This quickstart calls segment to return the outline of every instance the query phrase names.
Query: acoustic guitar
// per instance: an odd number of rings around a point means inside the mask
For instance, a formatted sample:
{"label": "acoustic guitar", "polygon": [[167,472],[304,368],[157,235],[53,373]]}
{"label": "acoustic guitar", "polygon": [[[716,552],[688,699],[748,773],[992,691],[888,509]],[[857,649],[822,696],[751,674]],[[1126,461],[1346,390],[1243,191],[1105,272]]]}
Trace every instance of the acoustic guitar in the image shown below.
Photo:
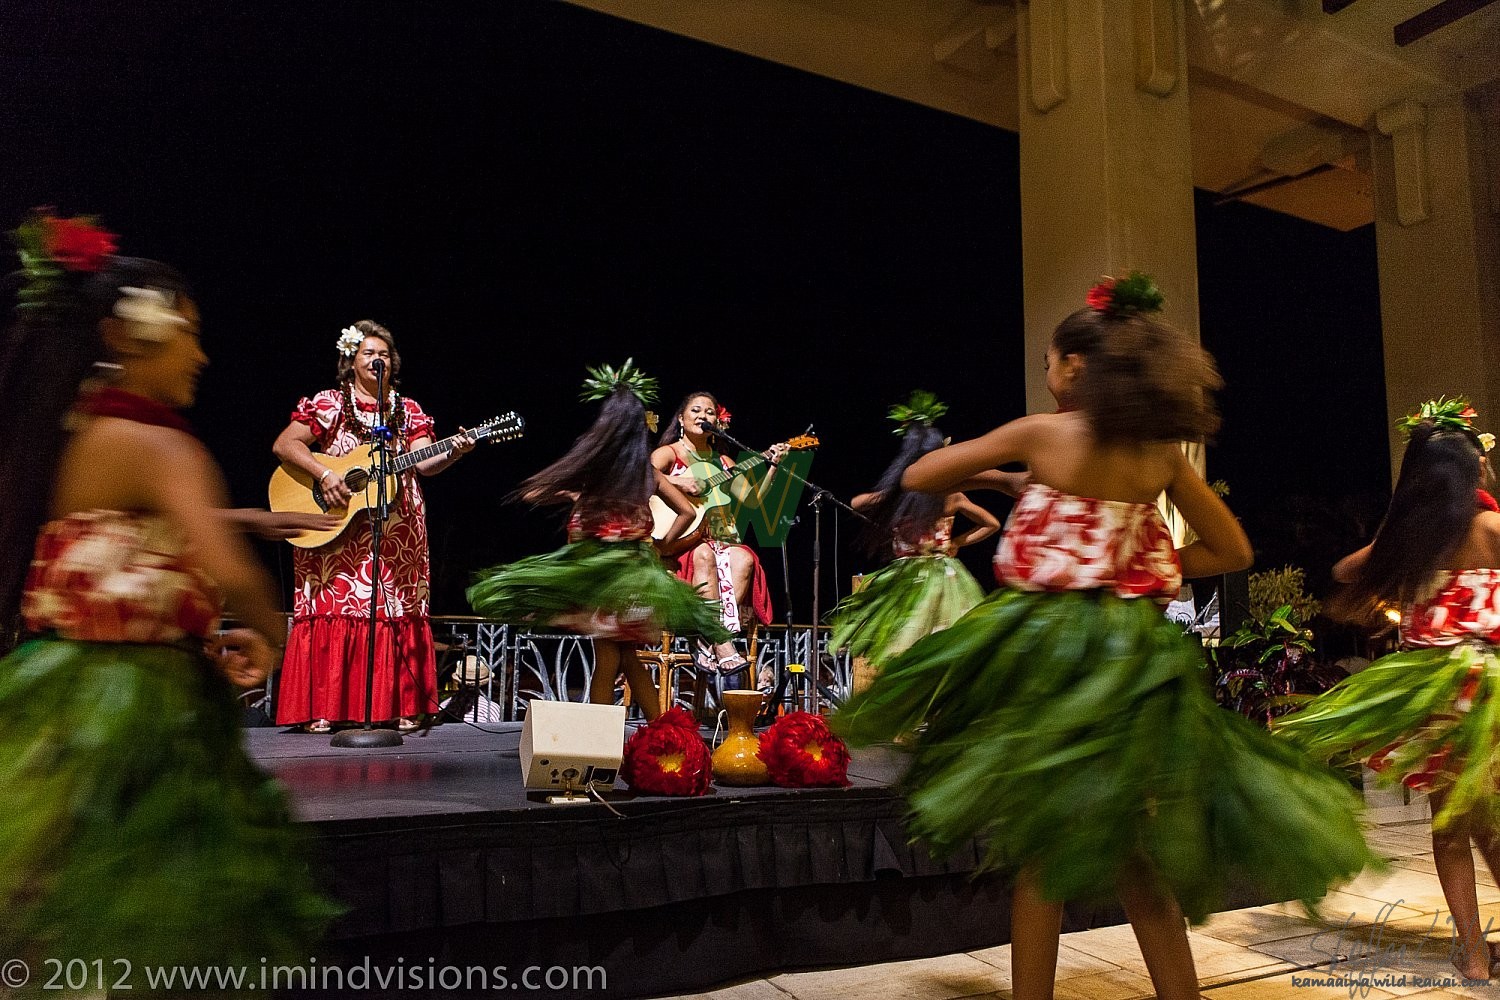
{"label": "acoustic guitar", "polygon": [[[688,494],[687,498],[695,507],[694,519],[683,535],[688,535],[697,529],[709,510],[732,503],[734,499],[726,487],[735,478],[768,462],[769,450],[749,458],[728,469],[706,461],[693,462],[686,471],[700,483],[700,493],[695,496]],[[677,514],[660,497],[653,495],[649,500],[653,521],[652,537],[660,541],[675,521]],[[783,442],[788,450],[805,450],[817,447],[820,442],[816,435],[803,434]]]}
{"label": "acoustic guitar", "polygon": [[[332,542],[342,534],[356,513],[376,504],[374,445],[369,443],[339,457],[313,452],[314,458],[324,467],[340,475],[353,494],[346,508],[332,508],[322,492],[322,481],[299,468],[284,463],[272,474],[268,487],[269,507],[276,512],[331,513],[343,517],[340,525],[325,531],[309,531],[288,540],[292,545],[303,548],[315,548]],[[526,422],[513,411],[490,419],[462,434],[454,435],[417,450],[392,457],[389,462],[391,473],[387,482],[387,497],[393,500],[399,492],[399,474],[428,459],[443,455],[452,450],[460,438],[467,436],[477,441],[488,440],[493,443],[521,438]]]}

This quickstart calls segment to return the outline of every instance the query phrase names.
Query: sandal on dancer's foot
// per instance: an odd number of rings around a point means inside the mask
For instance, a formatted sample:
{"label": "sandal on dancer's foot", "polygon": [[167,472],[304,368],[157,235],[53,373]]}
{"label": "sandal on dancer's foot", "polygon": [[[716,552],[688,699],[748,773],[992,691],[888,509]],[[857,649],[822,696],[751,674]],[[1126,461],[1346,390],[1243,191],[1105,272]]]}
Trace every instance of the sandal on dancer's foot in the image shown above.
{"label": "sandal on dancer's foot", "polygon": [[420,728],[422,724],[420,718],[416,717],[403,717],[398,720],[397,728],[398,732],[405,733],[413,732]]}
{"label": "sandal on dancer's foot", "polygon": [[332,726],[331,722],[326,719],[319,719],[302,724],[301,728],[303,732],[313,734],[326,734],[331,732]]}
{"label": "sandal on dancer's foot", "polygon": [[731,656],[720,660],[718,664],[718,670],[721,675],[730,675],[749,668],[749,661],[742,655],[736,653]]}

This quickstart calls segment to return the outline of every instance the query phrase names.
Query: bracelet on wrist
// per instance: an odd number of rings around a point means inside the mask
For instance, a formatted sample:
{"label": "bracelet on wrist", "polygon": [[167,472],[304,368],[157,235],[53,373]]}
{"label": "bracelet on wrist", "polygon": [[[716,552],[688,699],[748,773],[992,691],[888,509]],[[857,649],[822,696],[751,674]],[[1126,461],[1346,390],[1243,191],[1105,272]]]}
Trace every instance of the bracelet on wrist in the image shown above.
{"label": "bracelet on wrist", "polygon": [[325,468],[319,478],[320,483],[326,480],[327,477],[334,471],[330,468]]}

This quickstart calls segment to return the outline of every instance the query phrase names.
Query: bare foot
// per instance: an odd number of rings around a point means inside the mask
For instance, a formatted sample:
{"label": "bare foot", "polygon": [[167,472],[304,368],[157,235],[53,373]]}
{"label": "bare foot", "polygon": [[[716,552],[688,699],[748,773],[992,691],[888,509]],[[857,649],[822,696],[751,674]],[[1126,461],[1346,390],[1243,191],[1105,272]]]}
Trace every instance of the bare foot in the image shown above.
{"label": "bare foot", "polygon": [[1471,951],[1467,953],[1455,953],[1452,959],[1452,964],[1463,978],[1472,981],[1484,981],[1491,978],[1491,970],[1497,957],[1493,948],[1486,948],[1481,951]]}

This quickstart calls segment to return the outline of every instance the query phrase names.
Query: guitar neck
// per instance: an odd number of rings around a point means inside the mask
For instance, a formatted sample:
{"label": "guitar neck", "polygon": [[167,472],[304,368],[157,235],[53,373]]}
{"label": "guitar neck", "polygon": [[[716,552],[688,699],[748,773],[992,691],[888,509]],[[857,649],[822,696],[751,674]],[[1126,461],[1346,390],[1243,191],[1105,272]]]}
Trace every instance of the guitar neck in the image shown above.
{"label": "guitar neck", "polygon": [[705,480],[703,486],[704,492],[716,489],[731,480],[736,476],[765,463],[767,459],[764,454],[759,454],[738,463],[734,467],[724,470]]}
{"label": "guitar neck", "polygon": [[417,450],[400,455],[391,461],[391,467],[394,472],[399,473],[431,458],[445,454],[453,449],[455,443],[461,435],[454,435]]}

